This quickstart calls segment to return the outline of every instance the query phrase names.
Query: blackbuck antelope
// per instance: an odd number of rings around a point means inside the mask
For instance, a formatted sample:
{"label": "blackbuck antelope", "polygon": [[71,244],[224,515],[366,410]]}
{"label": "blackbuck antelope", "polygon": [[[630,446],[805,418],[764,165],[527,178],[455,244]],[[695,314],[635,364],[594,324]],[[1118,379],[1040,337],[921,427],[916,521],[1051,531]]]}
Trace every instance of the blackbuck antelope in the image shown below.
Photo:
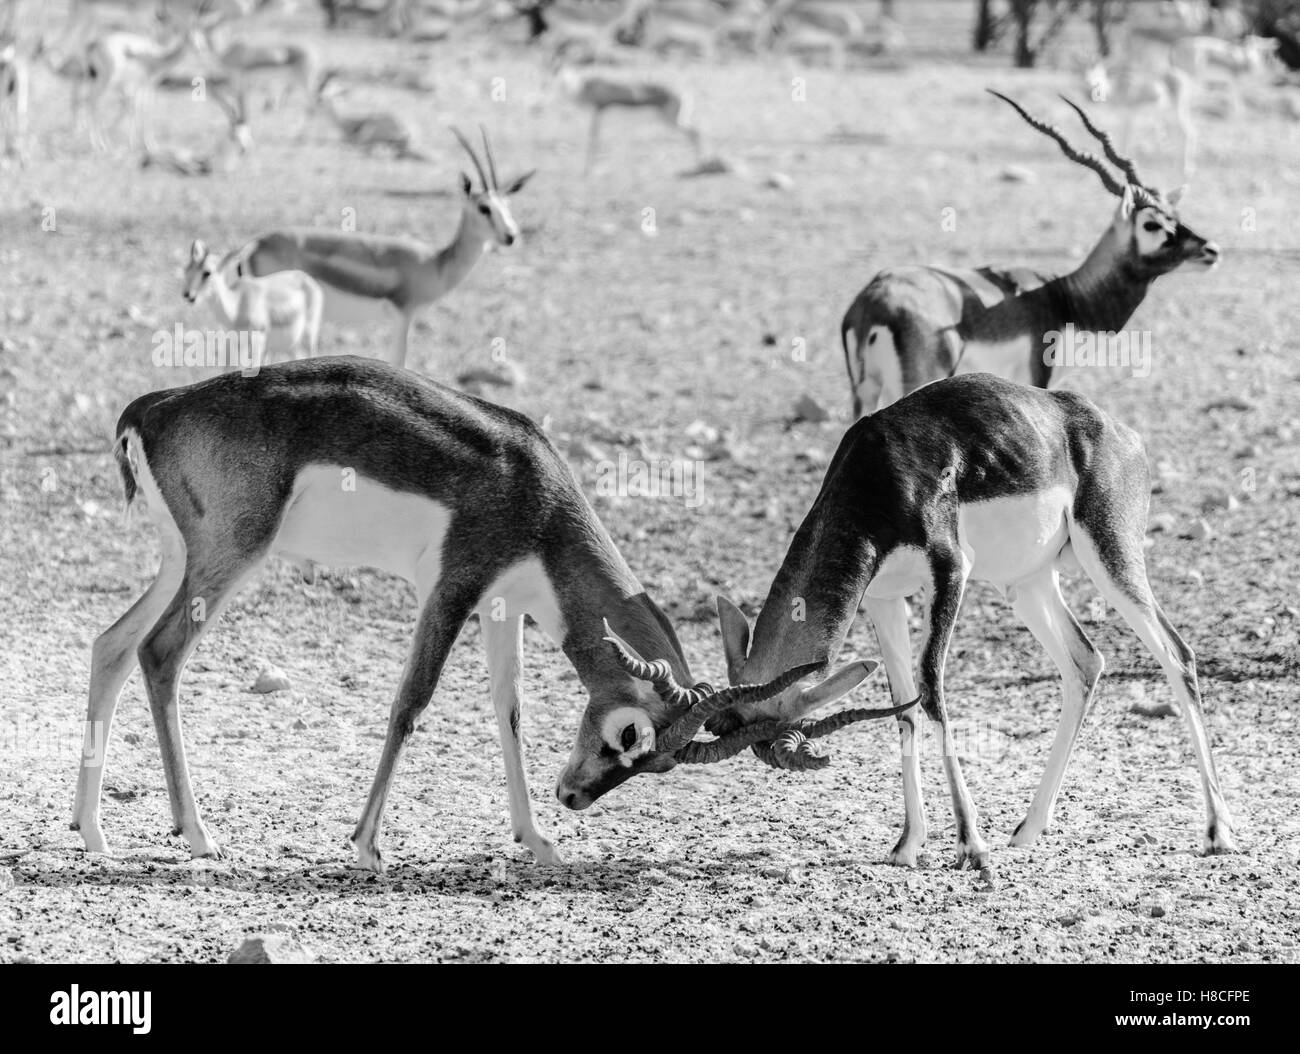
{"label": "blackbuck antelope", "polygon": [[892,268],[878,273],[856,298],[843,318],[841,330],[855,418],[880,409],[923,385],[960,372],[986,371],[1045,389],[1058,381],[1068,364],[1051,347],[1052,337],[1072,330],[1113,334],[1123,329],[1157,278],[1180,268],[1211,270],[1221,257],[1218,246],[1183,225],[1176,210],[1185,188],[1165,194],[1143,182],[1133,162],[1118,153],[1108,135],[1094,124],[1083,109],[1066,99],[1124,177],[1118,179],[1098,156],[1075,149],[1055,126],[1034,117],[1011,98],[992,92],[1012,106],[1029,125],[1056,141],[1067,158],[1092,170],[1119,203],[1110,225],[1076,271],[1053,277],[1022,268],[961,270],[932,266]]}
{"label": "blackbuck antelope", "polygon": [[668,125],[681,133],[691,145],[695,158],[700,159],[702,144],[701,135],[692,118],[692,100],[690,96],[655,79],[621,76],[597,69],[581,70],[569,65],[561,64],[554,67],[554,73],[563,92],[575,103],[591,113],[584,167],[589,174],[597,158],[601,121],[608,110],[632,110],[653,112]]}
{"label": "blackbuck antelope", "polygon": [[[691,676],[672,626],[642,588],[578,487],[568,466],[536,425],[520,414],[372,360],[334,357],[274,365],[249,378],[233,372],[187,387],[150,393],[132,402],[119,419],[114,449],[130,507],[141,507],[159,529],[162,557],[157,577],[138,601],[93,644],[86,736],[72,823],[89,851],[108,851],[99,816],[105,753],[118,696],[138,657],[160,744],[173,821],[196,857],[221,855],[194,802],[182,740],[178,697],[180,676],[199,639],[273,554],[333,566],[365,565],[401,576],[416,588],[421,615],[394,702],[372,790],[353,837],[361,867],[382,871],[379,838],[382,812],[399,755],[435,689],[451,649],[469,616],[478,614],[503,752],[513,836],[544,863],[559,860],[551,842],[536,828],[525,774],[520,736],[523,615],[528,614],[565,650],[591,700],[575,751],[611,761],[604,791],[636,772],[672,767],[676,760],[640,749],[677,712],[647,684],[626,672],[604,639],[609,624],[640,653],[666,657],[673,676],[689,684]],[[744,700],[785,687],[789,676],[771,687],[729,693]]]}
{"label": "blackbuck antelope", "polygon": [[[1203,786],[1207,815],[1203,847],[1206,854],[1234,851],[1233,830],[1204,729],[1194,656],[1157,604],[1146,577],[1143,543],[1150,494],[1146,454],[1137,433],[1111,420],[1084,397],[1068,391],[1046,392],[981,373],[931,384],[852,426],[841,441],[815,501],[792,541],[752,631],[737,607],[718,600],[729,677],[733,682],[766,681],[787,670],[814,672],[834,661],[862,602],[875,629],[895,703],[915,701],[938,728],[956,824],[957,865],[986,866],[988,852],[960,766],[944,693],[944,668],[949,642],[968,580],[988,581],[1002,592],[1061,672],[1063,712],[1042,781],[1011,844],[1028,845],[1050,826],[1062,779],[1104,663],[1061,597],[1058,572],[1082,569],[1153,654],[1166,675],[1187,724]],[[771,731],[796,723],[822,702],[815,695],[789,686],[777,695],[709,713],[706,725],[719,739],[694,745],[724,755],[759,740],[759,754],[784,768],[816,768],[826,760],[804,749],[772,751]],[[916,712],[899,712],[905,809],[903,832],[888,861],[913,866],[928,834],[920,787]],[[929,595],[929,630],[914,677],[905,598]]]}
{"label": "blackbuck antelope", "polygon": [[319,282],[325,294],[324,321],[339,323],[387,322],[394,327],[390,361],[399,366],[405,363],[410,329],[418,312],[450,292],[463,281],[485,253],[497,246],[511,247],[519,237],[519,227],[511,211],[510,198],[532,178],[533,170],[500,185],[486,130],[482,132],[487,170],[463,135],[453,130],[475,167],[481,186],[476,191],[468,175],[461,174],[461,219],[455,238],[441,248],[409,238],[311,228],[284,229],[264,234],[232,253],[226,264],[236,266],[238,273],[262,276],[285,270],[304,270]]}
{"label": "blackbuck antelope", "polygon": [[183,297],[191,304],[207,299],[218,322],[232,327],[237,331],[262,334],[266,344],[260,365],[282,358],[315,357],[317,348],[324,296],[319,284],[309,275],[300,271],[284,271],[258,278],[244,276],[229,282],[221,265],[221,257],[210,250],[201,239],[192,243],[184,274]]}

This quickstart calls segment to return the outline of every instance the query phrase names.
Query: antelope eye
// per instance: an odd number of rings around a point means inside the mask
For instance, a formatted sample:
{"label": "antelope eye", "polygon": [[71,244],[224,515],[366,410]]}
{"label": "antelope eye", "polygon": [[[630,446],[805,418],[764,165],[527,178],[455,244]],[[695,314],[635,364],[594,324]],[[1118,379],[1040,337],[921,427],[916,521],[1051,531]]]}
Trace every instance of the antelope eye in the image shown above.
{"label": "antelope eye", "polygon": [[639,738],[635,724],[628,724],[622,731],[620,737],[620,743],[623,750],[631,750],[636,744]]}
{"label": "antelope eye", "polygon": [[485,216],[489,216],[491,211],[489,207],[485,205],[479,205],[479,212]]}
{"label": "antelope eye", "polygon": [[1160,223],[1153,221],[1148,221],[1144,223],[1144,229],[1148,232],[1154,233],[1155,232],[1163,229]]}

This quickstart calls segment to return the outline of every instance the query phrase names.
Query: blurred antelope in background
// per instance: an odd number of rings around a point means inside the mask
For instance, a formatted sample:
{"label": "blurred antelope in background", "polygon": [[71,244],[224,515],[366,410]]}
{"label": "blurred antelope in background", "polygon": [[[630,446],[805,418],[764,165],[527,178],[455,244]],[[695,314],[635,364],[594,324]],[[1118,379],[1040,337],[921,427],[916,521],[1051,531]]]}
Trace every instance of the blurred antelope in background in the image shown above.
{"label": "blurred antelope in background", "polygon": [[698,162],[702,149],[701,133],[693,121],[692,97],[656,79],[616,74],[598,69],[580,70],[565,63],[554,67],[554,74],[562,91],[578,106],[589,111],[591,116],[588,132],[584,171],[590,174],[598,154],[601,123],[608,110],[631,110],[651,113],[686,137]]}
{"label": "blurred antelope in background", "polygon": [[990,92],[1010,105],[1030,126],[1055,141],[1067,158],[1093,171],[1119,204],[1110,223],[1083,262],[1073,272],[1055,277],[1025,268],[964,270],[930,266],[892,268],[878,273],[856,298],[843,318],[841,331],[855,418],[877,411],[922,386],[959,372],[986,371],[1031,385],[1049,387],[1060,379],[1066,364],[1048,361],[1048,335],[1071,329],[1107,333],[1122,330],[1157,278],[1180,268],[1204,271],[1218,264],[1219,247],[1182,224],[1176,212],[1184,187],[1166,194],[1143,182],[1133,162],[1116,150],[1108,135],[1094,124],[1083,109],[1065,99],[1123,177],[1119,179],[1098,156],[1075,149],[1056,127],[1031,115],[1009,97]]}
{"label": "blurred antelope in background", "polygon": [[6,39],[0,38],[0,158],[12,158],[20,164],[25,163],[29,123],[30,69],[28,61],[19,50],[17,40],[13,37]]}

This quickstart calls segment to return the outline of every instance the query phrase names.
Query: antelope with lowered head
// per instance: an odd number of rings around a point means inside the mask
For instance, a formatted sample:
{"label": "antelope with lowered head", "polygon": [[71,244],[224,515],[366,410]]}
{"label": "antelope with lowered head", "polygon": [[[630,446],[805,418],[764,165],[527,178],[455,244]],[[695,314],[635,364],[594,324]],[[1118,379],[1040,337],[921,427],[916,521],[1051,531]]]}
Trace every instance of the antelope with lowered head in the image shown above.
{"label": "antelope with lowered head", "polygon": [[[604,639],[610,625],[639,652],[661,657],[673,677],[690,685],[692,677],[672,626],[644,590],[583,495],[565,461],[535,424],[523,415],[371,359],[333,357],[273,365],[250,377],[231,372],[198,384],[146,394],[127,406],[118,423],[114,448],[129,507],[142,507],[161,535],[162,559],[156,579],[124,615],[96,639],[93,649],[86,734],[72,823],[89,851],[107,852],[99,810],[107,743],[120,692],[138,658],[160,745],[174,826],[197,858],[221,855],[194,802],[181,732],[178,685],[189,656],[228,602],[253,579],[272,554],[332,566],[369,565],[412,582],[420,608],[415,636],[400,679],[370,796],[353,835],[360,867],[382,872],[378,831],[396,764],[466,621],[477,613],[503,752],[512,832],[543,864],[559,861],[551,841],[537,829],[525,775],[520,736],[523,616],[529,614],[568,656],[591,700],[579,737],[582,750],[612,762],[602,793],[637,772],[670,767],[676,760],[640,749],[678,713],[647,683],[625,671]],[[794,674],[762,688],[729,692],[740,702],[782,690]]]}
{"label": "antelope with lowered head", "polygon": [[[905,815],[902,834],[887,860],[896,865],[914,866],[927,837],[917,748],[918,714],[907,707],[914,701],[937,726],[956,824],[957,866],[985,867],[990,857],[958,758],[943,689],[948,645],[968,580],[987,581],[1000,590],[1058,668],[1062,681],[1062,717],[1040,785],[1011,843],[1026,846],[1051,826],[1060,785],[1104,664],[1064,602],[1058,573],[1082,569],[1157,659],[1181,707],[1199,768],[1206,806],[1205,854],[1235,851],[1232,821],[1221,791],[1202,717],[1194,655],[1157,604],[1147,580],[1143,545],[1150,492],[1146,456],[1140,437],[1074,392],[1045,392],[983,373],[931,384],[852,426],[841,441],[813,505],[794,537],[752,631],[736,606],[718,599],[729,678],[734,684],[821,672],[834,661],[863,602],[882,652],[900,729]],[[780,692],[741,702],[677,688],[667,668],[637,667],[625,662],[630,673],[651,679],[664,694],[690,696],[680,727],[646,744],[651,758],[685,748],[709,761],[728,757],[747,747],[778,768],[820,768],[829,761],[807,742],[827,730],[808,716],[827,701],[825,691],[788,684]],[[572,761],[561,782],[566,804],[589,804],[604,788],[618,761],[594,751]],[[905,600],[920,593],[929,596],[929,630],[914,677]],[[857,663],[824,682],[850,688],[866,675]],[[701,725],[718,737],[710,742],[688,742]]]}
{"label": "antelope with lowered head", "polygon": [[926,384],[957,373],[986,371],[1041,388],[1053,386],[1066,370],[1062,362],[1048,362],[1048,335],[1072,329],[1113,334],[1124,328],[1156,279],[1180,268],[1208,271],[1221,258],[1218,246],[1185,226],[1176,211],[1185,187],[1166,194],[1145,183],[1131,160],[1119,154],[1111,140],[1080,107],[1066,99],[1123,177],[1119,179],[1098,156],[1075,149],[1057,128],[1033,116],[1011,98],[991,92],[1012,106],[1029,125],[1057,142],[1066,157],[1094,171],[1119,204],[1108,227],[1078,269],[1056,277],[1026,268],[951,269],[938,266],[907,266],[880,271],[858,295],[842,319],[841,332],[855,418],[874,412]]}

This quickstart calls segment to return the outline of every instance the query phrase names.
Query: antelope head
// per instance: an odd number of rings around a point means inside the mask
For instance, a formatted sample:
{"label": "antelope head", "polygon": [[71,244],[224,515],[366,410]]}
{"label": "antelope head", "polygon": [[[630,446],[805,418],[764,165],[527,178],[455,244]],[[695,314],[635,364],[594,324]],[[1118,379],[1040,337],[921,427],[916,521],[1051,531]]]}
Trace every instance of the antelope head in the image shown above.
{"label": "antelope head", "polygon": [[[642,772],[665,772],[680,764],[716,764],[752,746],[762,759],[779,768],[803,769],[824,767],[830,759],[813,751],[808,741],[855,721],[894,715],[913,704],[891,709],[849,712],[809,725],[802,718],[853,689],[877,667],[873,662],[854,662],[809,688],[801,688],[799,683],[825,669],[825,660],[790,666],[784,673],[762,683],[748,684],[738,681],[749,627],[739,610],[720,597],[719,608],[727,648],[730,686],[719,690],[703,681],[685,689],[676,680],[669,659],[645,660],[605,622],[605,637],[625,678],[622,698],[604,692],[602,705],[589,707],[569,762],[557,785],[557,798],[570,809],[582,809],[632,776]],[[742,653],[735,657],[737,627],[743,627]],[[695,737],[703,727],[716,737],[702,742]]]}
{"label": "antelope head", "polygon": [[1147,282],[1178,269],[1208,270],[1218,263],[1221,252],[1216,244],[1191,230],[1178,217],[1177,206],[1185,195],[1185,185],[1166,194],[1144,182],[1133,161],[1118,152],[1108,134],[1094,123],[1083,108],[1067,98],[1061,97],[1079,116],[1086,130],[1099,142],[1107,159],[1122,176],[1111,170],[1099,156],[1076,149],[1058,128],[1032,115],[1013,99],[989,89],[990,93],[1006,102],[1032,127],[1055,141],[1067,158],[1095,172],[1108,192],[1119,200],[1111,225],[1100,247],[1111,260],[1118,259],[1133,278]]}
{"label": "antelope head", "polygon": [[500,186],[494,159],[486,129],[480,126],[483,145],[483,161],[459,129],[452,129],[454,135],[471,160],[479,179],[480,188],[476,190],[468,174],[462,172],[460,177],[463,200],[463,220],[474,240],[489,248],[512,246],[520,235],[520,229],[512,213],[509,200],[511,196],[521,190],[534,174],[534,169]]}

